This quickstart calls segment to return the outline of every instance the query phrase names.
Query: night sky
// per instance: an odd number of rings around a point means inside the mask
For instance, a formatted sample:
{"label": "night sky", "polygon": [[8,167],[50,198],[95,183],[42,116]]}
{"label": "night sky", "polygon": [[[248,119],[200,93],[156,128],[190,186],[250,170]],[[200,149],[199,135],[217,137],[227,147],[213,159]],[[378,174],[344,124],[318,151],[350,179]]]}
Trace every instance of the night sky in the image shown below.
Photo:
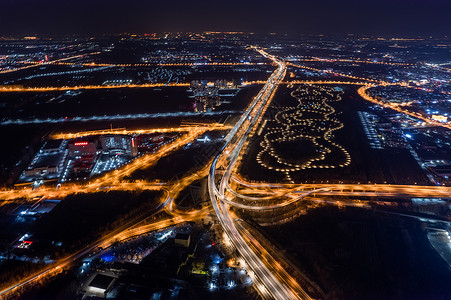
{"label": "night sky", "polygon": [[356,0],[292,0],[262,1],[212,0],[208,1],[196,0],[129,0],[125,1],[111,0],[107,1],[91,0],[87,1],[77,0],[0,0],[0,35],[14,35],[37,34],[44,35],[80,33],[84,34],[133,32],[137,33],[175,31],[204,31],[209,30],[222,31],[280,32],[298,34],[311,34],[315,33],[336,34],[357,33],[382,35],[386,34],[403,35],[446,35],[451,33],[451,0],[386,0],[378,1]]}

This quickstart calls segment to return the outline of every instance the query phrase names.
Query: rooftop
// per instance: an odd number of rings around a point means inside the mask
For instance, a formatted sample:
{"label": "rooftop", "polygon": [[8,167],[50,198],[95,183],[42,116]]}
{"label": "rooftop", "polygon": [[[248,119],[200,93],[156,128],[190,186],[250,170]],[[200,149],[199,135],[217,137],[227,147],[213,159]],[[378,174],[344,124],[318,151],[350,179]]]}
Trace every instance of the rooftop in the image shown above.
{"label": "rooftop", "polygon": [[108,288],[115,278],[115,277],[110,276],[102,274],[96,274],[92,281],[90,282],[89,286],[92,287],[93,287],[106,290]]}

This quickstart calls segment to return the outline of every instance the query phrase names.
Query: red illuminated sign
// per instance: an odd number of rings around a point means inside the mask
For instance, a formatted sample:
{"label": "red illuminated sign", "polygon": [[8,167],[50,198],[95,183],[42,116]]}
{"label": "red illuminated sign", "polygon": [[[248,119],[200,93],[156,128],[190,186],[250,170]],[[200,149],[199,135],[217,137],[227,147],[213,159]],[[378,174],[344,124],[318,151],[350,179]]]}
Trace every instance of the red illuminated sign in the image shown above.
{"label": "red illuminated sign", "polygon": [[84,146],[88,145],[88,142],[86,141],[82,142],[77,142],[73,144],[76,146]]}
{"label": "red illuminated sign", "polygon": [[16,248],[23,249],[28,249],[31,245],[34,242],[30,241],[22,241],[21,243],[16,246]]}

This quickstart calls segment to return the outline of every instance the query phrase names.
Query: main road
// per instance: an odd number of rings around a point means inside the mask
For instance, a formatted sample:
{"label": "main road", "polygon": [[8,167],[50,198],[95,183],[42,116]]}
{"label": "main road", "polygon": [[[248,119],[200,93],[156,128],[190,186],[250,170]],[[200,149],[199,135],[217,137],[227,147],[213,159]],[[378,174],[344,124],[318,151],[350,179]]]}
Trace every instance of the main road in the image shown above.
{"label": "main road", "polygon": [[[255,98],[232,129],[225,139],[225,144],[220,152],[215,158],[211,164],[208,181],[209,193],[213,207],[222,226],[227,236],[233,244],[245,261],[255,274],[260,282],[264,285],[266,294],[262,296],[277,299],[311,299],[303,290],[290,288],[289,278],[281,278],[280,274],[274,274],[264,262],[264,257],[262,253],[255,251],[248,243],[249,237],[243,237],[237,227],[234,219],[229,210],[227,188],[229,182],[235,165],[240,155],[241,151],[249,136],[260,120],[260,118],[270,103],[276,89],[279,84],[283,79],[286,73],[286,64],[282,61],[273,56],[268,54],[262,50],[256,50],[262,55],[272,60],[278,67],[269,78],[262,89]],[[216,171],[219,166],[225,167],[225,170],[220,177],[216,178]],[[219,189],[216,185],[218,179],[219,179]]]}
{"label": "main road", "polygon": [[0,291],[0,299],[5,299],[9,297],[14,297],[15,294],[23,289],[36,284],[58,274],[68,267],[72,266],[75,262],[100,248],[105,249],[110,247],[116,243],[125,241],[131,238],[175,225],[190,221],[199,221],[209,211],[205,209],[191,213],[178,214],[178,212],[170,211],[171,216],[166,219],[148,223],[150,217],[164,209],[170,204],[172,209],[172,199],[176,198],[179,194],[182,191],[194,181],[206,175],[204,169],[202,169],[176,182],[170,187],[165,187],[164,194],[161,198],[158,205],[155,207],[143,210],[133,219],[126,223],[103,235],[98,240],[79,250],[59,260],[55,263],[29,276],[11,284]]}

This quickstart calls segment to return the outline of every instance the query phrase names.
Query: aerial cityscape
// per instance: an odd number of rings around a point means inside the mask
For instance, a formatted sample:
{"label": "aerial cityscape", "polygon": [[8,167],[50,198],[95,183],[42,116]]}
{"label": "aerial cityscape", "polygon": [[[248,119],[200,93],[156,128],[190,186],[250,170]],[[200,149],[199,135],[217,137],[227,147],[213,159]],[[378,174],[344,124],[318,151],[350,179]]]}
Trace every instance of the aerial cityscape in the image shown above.
{"label": "aerial cityscape", "polygon": [[23,0],[4,2],[4,11],[12,12],[0,18],[0,130],[3,140],[0,154],[0,299],[389,299],[451,299],[451,37],[451,3],[435,0],[432,8],[419,1],[400,1],[386,9],[346,0],[339,5],[331,1],[268,4],[257,2],[208,3],[201,1],[152,4],[139,0],[125,8],[120,2],[42,1],[41,5]]}

